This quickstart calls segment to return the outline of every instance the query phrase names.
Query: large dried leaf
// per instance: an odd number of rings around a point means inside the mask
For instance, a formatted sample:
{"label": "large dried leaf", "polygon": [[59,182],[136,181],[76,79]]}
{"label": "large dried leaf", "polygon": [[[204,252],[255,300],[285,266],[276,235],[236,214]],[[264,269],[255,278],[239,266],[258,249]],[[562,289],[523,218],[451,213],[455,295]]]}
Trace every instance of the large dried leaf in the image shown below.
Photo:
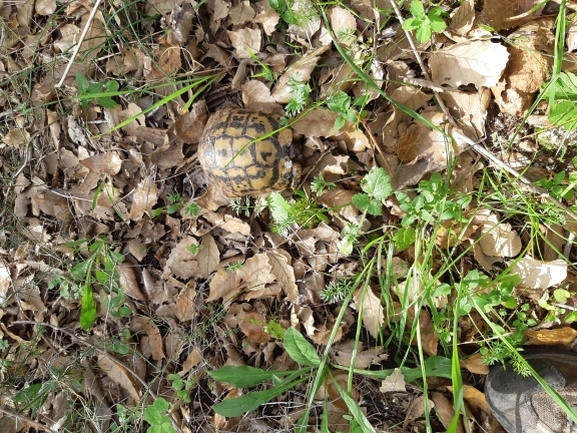
{"label": "large dried leaf", "polygon": [[509,56],[508,51],[503,45],[489,41],[471,41],[450,46],[432,53],[429,62],[433,81],[439,85],[449,85],[456,88],[473,84],[478,88],[495,86],[499,80],[507,64]]}
{"label": "large dried leaf", "polygon": [[166,358],[164,352],[163,339],[157,326],[152,320],[145,317],[134,317],[130,329],[133,332],[144,332],[148,338],[148,342],[152,357],[156,361]]}
{"label": "large dried leaf", "polygon": [[100,353],[98,357],[97,363],[100,369],[111,379],[122,387],[131,397],[134,402],[140,401],[140,390],[141,388],[139,382],[133,379],[132,375],[127,371],[125,367],[118,363],[107,355],[102,353]]}
{"label": "large dried leaf", "polygon": [[275,276],[277,281],[281,286],[285,294],[291,302],[292,304],[296,304],[298,294],[299,294],[294,273],[294,269],[290,265],[291,256],[283,250],[272,250],[267,253],[271,267],[271,271]]}
{"label": "large dried leaf", "polygon": [[541,261],[528,256],[519,260],[511,269],[511,274],[518,274],[521,278],[520,286],[530,289],[545,289],[559,284],[567,278],[567,272],[568,264],[563,260],[559,259],[548,262]]}
{"label": "large dried leaf", "polygon": [[364,289],[360,287],[353,296],[357,309],[362,311],[363,325],[375,339],[381,334],[384,324],[384,310],[382,306],[380,298],[369,288]]}

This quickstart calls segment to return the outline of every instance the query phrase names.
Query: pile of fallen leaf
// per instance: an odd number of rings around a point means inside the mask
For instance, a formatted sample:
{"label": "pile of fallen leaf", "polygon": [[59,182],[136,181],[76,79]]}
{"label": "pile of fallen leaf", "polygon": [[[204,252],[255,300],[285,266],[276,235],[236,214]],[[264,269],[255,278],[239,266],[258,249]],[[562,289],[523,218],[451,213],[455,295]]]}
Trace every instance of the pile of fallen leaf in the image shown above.
{"label": "pile of fallen leaf", "polygon": [[[49,431],[107,431],[118,418],[116,406],[146,405],[160,395],[173,404],[172,425],[181,431],[291,431],[306,401],[306,385],[282,396],[274,404],[234,420],[214,414],[211,405],[241,392],[210,380],[206,372],[222,366],[247,364],[266,369],[297,368],[267,327],[271,324],[297,328],[323,351],[341,305],[325,305],[319,294],[329,282],[354,278],[362,269],[362,257],[342,254],[341,229],[348,224],[367,225],[363,215],[350,203],[365,173],[375,166],[386,167],[396,189],[411,187],[434,172],[444,172],[449,154],[461,154],[450,181],[454,192],[468,194],[478,187],[476,174],[484,168],[482,159],[467,150],[463,135],[475,142],[486,135],[489,104],[501,115],[523,116],[551,71],[555,10],[531,10],[538,2],[486,0],[481,5],[465,0],[457,8],[447,4],[447,30],[413,50],[388,2],[350,2],[326,9],[328,22],[316,13],[300,24],[286,24],[266,0],[256,2],[212,0],[174,5],[153,0],[126,8],[110,3],[94,11],[92,1],[82,0],[63,5],[53,0],[25,0],[0,4],[3,29],[0,51],[1,172],[4,180],[0,258],[0,337],[10,344],[1,348],[0,431],[19,432],[34,428]],[[328,222],[309,229],[295,228],[282,235],[272,231],[270,213],[237,213],[207,184],[196,158],[196,147],[209,113],[230,104],[281,113],[291,97],[289,78],[296,76],[313,87],[313,104],[341,91],[353,96],[367,95],[367,116],[358,125],[347,121],[338,132],[333,128],[338,114],[321,107],[304,111],[292,124],[306,174],[301,188],[320,205],[334,210]],[[537,259],[523,249],[525,238],[494,211],[476,209],[466,230],[449,226],[432,241],[444,249],[460,244],[473,250],[469,260],[482,271],[495,272],[501,263],[524,252],[515,269],[527,289],[542,291],[567,280],[567,264],[554,253],[563,247],[563,236],[549,232],[550,243]],[[116,268],[130,315],[118,317],[108,313],[106,288],[94,285],[97,320],[87,332],[79,328],[80,299],[65,299],[50,282],[90,256],[89,246],[96,239],[104,239],[125,261]],[[363,297],[355,295],[339,327],[331,361],[347,367],[355,350],[356,368],[397,368],[378,341],[389,322],[378,294],[371,290]],[[353,398],[362,403],[373,426],[393,431],[424,431],[424,393],[395,374],[382,383],[358,377]],[[106,109],[95,101],[82,105],[76,97],[76,73],[97,81],[118,80],[121,89],[155,89],[113,97],[118,106]],[[470,374],[465,391],[473,431],[499,431],[491,417],[475,377]],[[438,408],[433,431],[443,431],[453,409],[450,384],[432,379],[429,407]],[[446,306],[449,297],[420,310],[420,344],[429,356],[440,354],[440,338],[432,326],[430,309]],[[12,402],[13,396],[33,384],[49,383],[55,370],[65,373],[34,410]],[[214,77],[213,83],[191,102],[193,92],[172,96],[149,113],[146,109],[182,88],[185,78]],[[193,382],[190,405],[178,400],[166,377],[173,372]],[[372,229],[397,224],[402,212],[392,200],[383,215],[367,222]],[[339,43],[381,89],[370,88],[341,57],[334,45]],[[347,431],[346,407],[335,400],[330,428]],[[317,197],[311,194],[310,182],[319,174],[337,186]],[[464,360],[462,367],[473,374],[488,373],[479,355]],[[522,170],[528,163],[522,150],[498,155]],[[411,265],[411,252],[394,258],[400,282]],[[361,347],[354,348],[356,313],[362,308],[364,331]],[[559,342],[566,329],[555,334],[534,331],[533,342]],[[412,109],[438,128],[433,130],[381,95]],[[463,323],[463,342],[472,343],[478,337],[472,323]],[[88,420],[67,418],[87,403],[94,416]],[[273,83],[257,76],[263,63],[277,76]],[[167,211],[177,192],[183,204],[176,213]],[[184,204],[193,202],[201,206],[198,215],[186,213]],[[80,39],[80,52],[70,65],[68,59]],[[414,283],[410,299],[419,299],[421,287]],[[429,75],[422,70],[414,54],[419,53]],[[535,143],[525,139],[529,154],[536,150]],[[136,119],[117,130],[116,125],[132,117]],[[115,341],[128,350],[112,350]],[[569,54],[565,70],[573,69]],[[457,139],[448,144],[445,133]],[[568,52],[576,41],[570,37]]]}

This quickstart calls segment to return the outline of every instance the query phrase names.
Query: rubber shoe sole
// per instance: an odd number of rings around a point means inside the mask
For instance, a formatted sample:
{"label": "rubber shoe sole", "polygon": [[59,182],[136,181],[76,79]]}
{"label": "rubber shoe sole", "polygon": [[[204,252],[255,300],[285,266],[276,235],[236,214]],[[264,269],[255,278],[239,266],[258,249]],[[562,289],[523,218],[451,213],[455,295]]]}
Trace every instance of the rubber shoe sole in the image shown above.
{"label": "rubber shoe sole", "polygon": [[[577,433],[577,426],[551,398],[532,376],[524,377],[517,374],[509,363],[504,367],[500,365],[493,368],[485,381],[485,396],[493,415],[508,433]],[[577,408],[577,353],[565,350],[547,349],[528,349],[520,353],[537,373],[568,402]]]}

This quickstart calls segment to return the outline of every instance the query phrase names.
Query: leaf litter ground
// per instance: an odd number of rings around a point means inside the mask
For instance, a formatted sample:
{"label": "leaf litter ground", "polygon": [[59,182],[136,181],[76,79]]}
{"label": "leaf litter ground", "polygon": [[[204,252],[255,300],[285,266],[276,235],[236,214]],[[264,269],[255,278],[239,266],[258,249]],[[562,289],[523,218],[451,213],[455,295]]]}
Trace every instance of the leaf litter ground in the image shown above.
{"label": "leaf litter ground", "polygon": [[[467,413],[457,431],[500,431],[484,400],[482,385],[489,363],[505,357],[498,335],[505,335],[514,343],[570,346],[574,340],[574,298],[571,238],[576,224],[535,189],[542,188],[571,207],[575,182],[570,132],[550,126],[541,106],[525,119],[539,89],[552,76],[555,8],[535,8],[538,2],[492,1],[442,4],[444,27],[435,9],[432,40],[419,41],[413,50],[388,2],[374,9],[358,1],[327,8],[325,18],[312,3],[298,2],[294,8],[271,7],[267,2],[229,2],[214,0],[194,6],[155,2],[100,6],[84,1],[61,4],[48,0],[0,3],[3,28],[1,114],[3,193],[0,278],[0,431],[47,431],[293,431],[308,406],[310,430],[354,431],[350,407],[358,408],[375,431],[445,431],[464,400],[454,400],[450,357],[457,352]],[[298,193],[271,196],[268,207],[258,199],[227,201],[207,184],[196,158],[196,147],[209,113],[230,104],[282,113],[296,113],[304,103],[308,109],[290,120],[306,173]],[[214,372],[225,366],[233,367],[230,377],[250,371],[278,371],[270,380],[307,365],[314,369],[327,348],[327,376],[311,400],[312,376],[242,413],[215,413],[214,405],[248,395],[245,386],[262,396],[274,390],[269,381],[231,384]],[[559,75],[558,107],[549,118],[571,127],[575,81],[572,75]],[[495,156],[536,184],[528,189],[499,166],[471,151],[463,137],[484,141]],[[570,22],[562,73],[573,73],[573,40]],[[346,63],[338,47],[354,60]],[[418,8],[421,22],[430,18]],[[409,18],[409,4],[401,12]]]}

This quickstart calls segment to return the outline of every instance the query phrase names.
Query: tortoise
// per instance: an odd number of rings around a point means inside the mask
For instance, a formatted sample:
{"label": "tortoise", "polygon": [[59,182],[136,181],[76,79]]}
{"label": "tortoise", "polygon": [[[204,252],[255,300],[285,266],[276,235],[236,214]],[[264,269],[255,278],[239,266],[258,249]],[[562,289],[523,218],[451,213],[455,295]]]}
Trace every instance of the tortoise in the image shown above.
{"label": "tortoise", "polygon": [[300,180],[300,165],[294,162],[296,151],[292,144],[292,130],[288,128],[280,129],[280,116],[271,113],[240,108],[226,108],[216,112],[210,117],[199,141],[198,155],[200,163],[209,179],[227,197],[257,196],[294,187]]}

